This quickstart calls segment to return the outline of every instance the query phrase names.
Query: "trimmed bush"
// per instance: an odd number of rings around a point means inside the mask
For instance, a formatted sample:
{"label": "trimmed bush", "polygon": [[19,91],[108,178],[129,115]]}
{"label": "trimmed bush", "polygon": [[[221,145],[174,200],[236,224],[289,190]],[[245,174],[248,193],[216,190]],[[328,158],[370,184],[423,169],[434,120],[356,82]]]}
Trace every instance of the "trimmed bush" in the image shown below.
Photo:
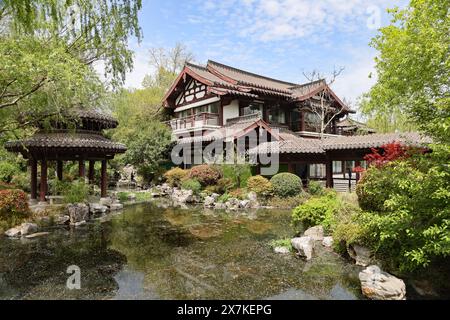
{"label": "trimmed bush", "polygon": [[223,194],[228,192],[233,189],[234,185],[234,182],[229,178],[222,178],[220,179],[219,179],[216,185],[211,185],[206,187],[205,190],[210,191],[208,192],[214,193]]}
{"label": "trimmed bush", "polygon": [[23,222],[27,218],[31,215],[30,210],[28,206],[28,198],[26,193],[21,190],[15,189],[11,190],[0,190],[0,229],[6,230],[7,229],[15,226]]}
{"label": "trimmed bush", "polygon": [[319,196],[324,195],[325,191],[321,183],[317,181],[311,180],[308,184],[308,193],[312,194],[310,195]]}
{"label": "trimmed bush", "polygon": [[247,180],[247,189],[254,192],[259,196],[267,196],[271,194],[272,192],[272,185],[270,181],[266,178],[260,175],[255,176],[251,177]]}
{"label": "trimmed bush", "polygon": [[218,180],[222,177],[222,173],[219,167],[206,164],[202,164],[204,165],[199,165],[192,168],[191,169],[189,175],[190,178],[195,179],[203,186],[217,185]]}
{"label": "trimmed bush", "polygon": [[201,189],[201,183],[194,179],[187,179],[183,181],[181,187],[186,190],[191,190],[196,194],[200,193]]}
{"label": "trimmed bush", "polygon": [[188,176],[189,172],[188,170],[184,170],[178,167],[176,167],[166,172],[164,175],[168,184],[173,187],[180,187],[183,179],[184,179]]}
{"label": "trimmed bush", "polygon": [[297,207],[292,211],[292,220],[295,225],[304,224],[302,225],[306,228],[318,225],[322,225],[326,230],[330,230],[335,219],[335,215],[339,209],[340,204],[335,192],[329,192],[324,196],[311,198],[304,203]]}
{"label": "trimmed bush", "polygon": [[279,173],[272,177],[270,181],[271,182],[274,194],[281,197],[286,197],[298,195],[302,192],[302,181],[297,175],[289,173]]}
{"label": "trimmed bush", "polygon": [[247,194],[244,189],[239,188],[234,190],[233,190],[228,193],[231,198],[236,198],[241,200],[245,199]]}

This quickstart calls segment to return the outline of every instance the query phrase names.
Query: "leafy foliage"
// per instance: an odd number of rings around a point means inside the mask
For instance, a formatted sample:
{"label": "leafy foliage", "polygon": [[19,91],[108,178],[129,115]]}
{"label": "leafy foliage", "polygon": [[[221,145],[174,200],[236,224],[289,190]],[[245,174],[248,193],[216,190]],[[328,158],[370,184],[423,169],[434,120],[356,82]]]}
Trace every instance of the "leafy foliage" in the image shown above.
{"label": "leafy foliage", "polygon": [[194,179],[187,179],[183,181],[182,182],[181,187],[184,189],[188,190],[192,190],[194,193],[195,194],[199,194],[202,188],[201,183]]}
{"label": "leafy foliage", "polygon": [[373,167],[366,171],[358,186],[358,198],[362,208],[368,210],[362,214],[362,225],[369,230],[372,239],[377,253],[391,262],[393,266],[405,270],[411,270],[429,265],[433,260],[450,255],[450,192],[448,187],[450,183],[450,173],[448,169],[448,162],[450,151],[447,147],[434,145],[433,153],[403,160],[396,160],[379,168]]}
{"label": "leafy foliage", "polygon": [[292,211],[292,222],[296,225],[302,224],[305,228],[318,225],[322,225],[326,230],[330,230],[334,220],[334,217],[338,210],[339,210],[340,204],[335,192],[329,192],[325,195],[320,197],[313,197],[309,199],[305,202],[297,207]]}
{"label": "leafy foliage", "polygon": [[0,181],[4,182],[9,183],[13,180],[13,178],[16,174],[20,173],[20,169],[17,165],[10,162],[4,161],[0,161]]}
{"label": "leafy foliage", "polygon": [[284,247],[288,249],[291,251],[293,250],[290,238],[287,238],[283,239],[272,240],[269,242],[269,246],[273,248],[278,247]]}
{"label": "leafy foliage", "polygon": [[28,206],[28,197],[22,190],[0,190],[0,229],[7,229],[15,226],[21,223],[24,219],[28,218],[31,214],[30,210]]}
{"label": "leafy foliage", "polygon": [[311,195],[318,196],[324,195],[325,191],[325,190],[320,182],[312,180],[310,180],[308,184],[308,191]]}
{"label": "leafy foliage", "polygon": [[272,177],[270,181],[272,185],[273,189],[275,195],[282,197],[294,196],[302,192],[302,181],[297,175],[289,173],[279,173]]}
{"label": "leafy foliage", "polygon": [[232,180],[236,188],[243,188],[247,186],[247,182],[250,177],[252,176],[251,167],[249,164],[245,163],[236,163],[232,165],[230,164],[225,164],[221,165],[221,166],[223,172],[223,176]]}
{"label": "leafy foliage", "polygon": [[194,178],[204,186],[213,185],[217,184],[218,180],[222,177],[222,172],[218,166],[212,165],[205,164],[201,165],[195,166],[190,170],[189,176],[190,178]]}
{"label": "leafy foliage", "polygon": [[265,197],[271,195],[272,191],[272,185],[270,181],[266,178],[262,176],[258,175],[257,176],[253,176],[248,179],[247,182],[247,190],[255,192],[258,196],[262,196]]}
{"label": "leafy foliage", "polygon": [[182,169],[178,167],[176,167],[171,169],[164,174],[164,176],[166,179],[168,184],[173,187],[180,187],[183,180],[189,175],[189,171],[187,170]]}
{"label": "leafy foliage", "polygon": [[90,191],[89,185],[85,184],[84,181],[77,181],[77,180],[70,183],[64,182],[61,184],[61,188],[62,188],[61,192],[64,197],[64,202],[67,203],[80,203],[85,202],[88,198]]}
{"label": "leafy foliage", "polygon": [[373,39],[371,45],[380,52],[376,60],[376,67],[378,78],[377,82],[372,88],[361,107],[363,112],[371,118],[389,118],[392,114],[403,115],[400,120],[393,118],[394,124],[401,124],[405,116],[421,129],[440,141],[448,143],[450,138],[450,97],[449,93],[450,65],[450,26],[448,11],[449,5],[449,0],[412,0],[406,8],[401,10],[397,8],[390,10],[392,21],[390,25],[380,29],[380,34]]}

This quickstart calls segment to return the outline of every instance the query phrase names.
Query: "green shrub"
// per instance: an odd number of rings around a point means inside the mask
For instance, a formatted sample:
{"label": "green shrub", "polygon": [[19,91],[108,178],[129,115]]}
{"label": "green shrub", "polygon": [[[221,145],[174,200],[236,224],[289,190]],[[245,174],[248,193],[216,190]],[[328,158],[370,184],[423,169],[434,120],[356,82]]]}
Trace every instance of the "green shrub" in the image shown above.
{"label": "green shrub", "polygon": [[308,184],[308,191],[311,195],[316,196],[320,196],[324,194],[325,192],[325,190],[320,182],[312,180],[310,180]]}
{"label": "green shrub", "polygon": [[168,184],[173,187],[180,187],[183,179],[184,179],[188,176],[189,172],[188,170],[184,170],[178,167],[176,167],[166,172],[164,175]]}
{"label": "green shrub", "polygon": [[231,198],[233,198],[228,194],[226,193],[222,195],[218,198],[217,202],[221,203],[225,203],[226,202]]}
{"label": "green shrub", "polygon": [[364,173],[363,181],[360,181],[358,197],[362,207],[373,209],[361,214],[360,220],[363,227],[367,228],[377,255],[390,263],[390,265],[405,270],[412,270],[430,265],[433,261],[450,256],[450,173],[448,169],[449,149],[445,146],[433,145],[433,153],[402,160],[397,160],[378,168],[371,168]]}
{"label": "green shrub", "polygon": [[87,199],[89,195],[89,186],[83,182],[81,181],[74,181],[71,183],[67,184],[67,185],[66,189],[62,191],[62,193],[64,197],[64,202],[67,203],[78,203],[85,202]]}
{"label": "green shrub", "polygon": [[22,190],[26,192],[30,192],[31,191],[30,178],[29,174],[26,172],[19,172],[14,175],[11,181],[11,183],[15,185],[16,187],[17,188]]}
{"label": "green shrub", "polygon": [[32,215],[28,206],[28,197],[26,193],[21,190],[14,189],[12,190],[0,190],[0,230],[4,231],[9,228],[13,227],[21,223],[26,219]]}
{"label": "green shrub", "polygon": [[0,161],[0,181],[7,182],[5,183],[10,183],[15,175],[20,173],[20,168],[15,164],[5,161]]}
{"label": "green shrub", "polygon": [[202,164],[204,165],[199,165],[192,168],[191,169],[189,175],[190,178],[195,179],[203,186],[216,185],[218,181],[222,176],[222,173],[219,167],[214,165]]}
{"label": "green shrub", "polygon": [[254,192],[259,196],[266,197],[272,194],[272,185],[270,181],[266,178],[260,175],[255,176],[251,177],[247,180],[247,189]]}
{"label": "green shrub", "polygon": [[119,192],[117,196],[118,200],[122,203],[127,202],[128,200],[129,193],[127,192]]}
{"label": "green shrub", "polygon": [[303,203],[308,199],[308,195],[305,193],[303,193],[298,195],[289,197],[281,197],[275,196],[268,199],[267,204],[268,206],[276,208],[285,209],[292,209],[298,206]]}
{"label": "green shrub", "polygon": [[246,198],[247,193],[244,189],[238,188],[239,189],[232,190],[228,192],[228,195],[232,198],[236,198],[242,200]]}
{"label": "green shrub", "polygon": [[223,172],[223,176],[226,178],[231,179],[232,182],[233,180],[234,186],[232,187],[241,188],[246,188],[248,179],[252,176],[252,168],[249,164],[245,164],[243,163],[241,164],[230,164],[222,165],[221,167]]}
{"label": "green shrub", "polygon": [[332,224],[334,223],[335,215],[338,210],[340,205],[339,200],[334,192],[330,192],[325,195],[320,197],[313,197],[297,207],[292,211],[292,221],[294,225],[303,224],[303,226],[307,228],[312,226],[321,225],[327,230],[331,230]]}
{"label": "green shrub", "polygon": [[288,251],[292,251],[293,249],[290,238],[284,238],[286,239],[281,239],[273,240],[269,242],[269,246],[273,248],[278,247],[284,247],[288,249],[290,250]]}
{"label": "green shrub", "polygon": [[194,179],[187,179],[182,182],[182,188],[188,190],[192,190],[194,194],[199,194],[201,190],[201,183]]}
{"label": "green shrub", "polygon": [[232,180],[228,178],[222,178],[220,179],[219,179],[216,185],[211,185],[206,187],[205,190],[211,193],[223,194],[226,193],[234,188],[234,184]]}
{"label": "green shrub", "polygon": [[272,177],[270,181],[275,195],[282,197],[294,196],[300,194],[302,191],[302,182],[300,178],[294,174],[288,173],[279,173]]}

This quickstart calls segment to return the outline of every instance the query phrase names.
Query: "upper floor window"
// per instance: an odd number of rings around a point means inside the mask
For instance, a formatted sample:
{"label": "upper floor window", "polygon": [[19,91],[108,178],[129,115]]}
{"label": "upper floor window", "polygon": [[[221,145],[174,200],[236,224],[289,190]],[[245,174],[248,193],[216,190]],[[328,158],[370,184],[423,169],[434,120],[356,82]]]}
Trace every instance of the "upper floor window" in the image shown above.
{"label": "upper floor window", "polygon": [[316,132],[320,132],[321,124],[321,120],[320,116],[315,113],[311,112],[305,112],[304,115],[305,131]]}
{"label": "upper floor window", "polygon": [[259,114],[262,116],[263,109],[263,105],[260,103],[256,103],[252,102],[247,106],[240,108],[240,116],[242,116],[254,114]]}
{"label": "upper floor window", "polygon": [[280,110],[278,106],[276,106],[269,109],[269,122],[273,123],[277,123],[284,124],[286,123],[285,111],[284,110]]}

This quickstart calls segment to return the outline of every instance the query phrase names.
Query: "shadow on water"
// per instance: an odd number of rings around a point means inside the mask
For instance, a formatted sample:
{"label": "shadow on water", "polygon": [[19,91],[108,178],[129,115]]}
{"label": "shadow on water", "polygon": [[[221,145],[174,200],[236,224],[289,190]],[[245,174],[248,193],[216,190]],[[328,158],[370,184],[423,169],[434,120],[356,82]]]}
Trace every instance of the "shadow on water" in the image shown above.
{"label": "shadow on water", "polygon": [[[263,210],[248,212],[225,213],[197,208],[180,209],[152,204],[141,204],[124,209],[124,213],[104,223],[94,222],[80,229],[70,231],[61,229],[52,230],[49,236],[28,241],[0,239],[0,298],[7,299],[13,298],[30,299],[48,298],[57,299],[221,299],[361,299],[357,275],[360,268],[353,266],[331,251],[321,248],[315,258],[307,263],[291,255],[276,255],[267,244],[270,240],[292,236],[289,212],[280,210]],[[81,269],[81,290],[68,290],[65,285],[68,275],[65,268],[70,265],[78,265]]]}

